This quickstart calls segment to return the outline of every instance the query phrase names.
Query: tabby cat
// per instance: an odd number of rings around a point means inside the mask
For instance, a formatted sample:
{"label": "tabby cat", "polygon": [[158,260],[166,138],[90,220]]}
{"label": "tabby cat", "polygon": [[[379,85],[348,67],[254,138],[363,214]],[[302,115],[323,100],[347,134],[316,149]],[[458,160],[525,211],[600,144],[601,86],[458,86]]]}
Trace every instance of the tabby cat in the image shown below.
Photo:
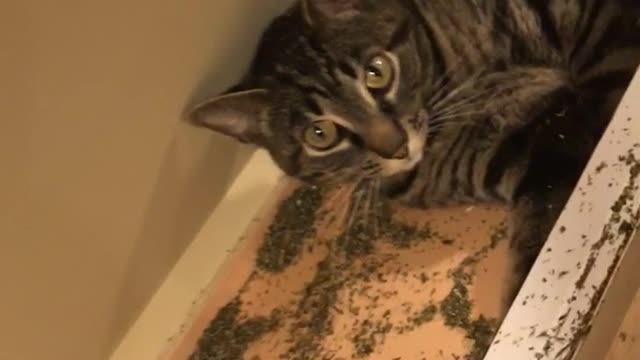
{"label": "tabby cat", "polygon": [[381,189],[386,196],[414,206],[426,207],[458,204],[497,203],[510,205],[516,225],[511,244],[517,259],[516,290],[528,272],[640,61],[640,1],[630,0],[302,0],[274,20],[263,35],[253,65],[244,80],[224,94],[194,106],[189,115],[195,123],[244,142],[253,143],[268,150],[275,162],[288,174],[308,182],[327,183],[366,183]]}

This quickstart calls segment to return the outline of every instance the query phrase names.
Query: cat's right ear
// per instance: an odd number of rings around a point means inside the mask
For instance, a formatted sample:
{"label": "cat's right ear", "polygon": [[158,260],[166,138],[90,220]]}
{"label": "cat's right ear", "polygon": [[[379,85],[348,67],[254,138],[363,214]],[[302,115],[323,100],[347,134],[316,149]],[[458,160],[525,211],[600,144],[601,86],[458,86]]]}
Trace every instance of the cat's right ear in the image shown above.
{"label": "cat's right ear", "polygon": [[261,129],[261,124],[267,120],[270,104],[268,91],[263,89],[250,90],[228,93],[209,99],[190,108],[187,115],[190,121],[195,125],[205,127],[224,135],[232,137],[244,143],[249,143],[260,144],[263,137]]}
{"label": "cat's right ear", "polygon": [[306,21],[311,27],[334,19],[339,20],[347,20],[357,15],[361,12],[360,7],[362,0],[302,0],[302,9],[303,15]]}

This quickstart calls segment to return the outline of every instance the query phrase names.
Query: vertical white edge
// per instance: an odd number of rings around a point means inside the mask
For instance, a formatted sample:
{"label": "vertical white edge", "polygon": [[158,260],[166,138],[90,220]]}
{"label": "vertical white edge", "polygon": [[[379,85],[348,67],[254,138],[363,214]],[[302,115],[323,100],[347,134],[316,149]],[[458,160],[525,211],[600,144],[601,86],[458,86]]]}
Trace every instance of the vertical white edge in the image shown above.
{"label": "vertical white edge", "polygon": [[111,360],[149,360],[159,358],[166,349],[169,339],[177,337],[190,320],[193,307],[200,297],[246,230],[256,213],[271,195],[282,174],[275,166],[265,151],[257,151],[250,159],[194,240],[184,253],[111,356]]}
{"label": "vertical white edge", "polygon": [[[519,295],[509,312],[484,360],[538,360],[603,359],[616,330],[626,311],[633,295],[637,290],[640,276],[634,276],[628,267],[638,260],[638,250],[633,241],[639,224],[640,208],[640,176],[630,183],[632,164],[621,160],[633,155],[640,160],[640,72],[638,72],[616,112],[609,127],[591,159],[575,191],[564,210]],[[606,317],[612,324],[594,323]],[[613,211],[615,204],[622,207],[622,211]],[[606,299],[609,295],[615,299]]]}

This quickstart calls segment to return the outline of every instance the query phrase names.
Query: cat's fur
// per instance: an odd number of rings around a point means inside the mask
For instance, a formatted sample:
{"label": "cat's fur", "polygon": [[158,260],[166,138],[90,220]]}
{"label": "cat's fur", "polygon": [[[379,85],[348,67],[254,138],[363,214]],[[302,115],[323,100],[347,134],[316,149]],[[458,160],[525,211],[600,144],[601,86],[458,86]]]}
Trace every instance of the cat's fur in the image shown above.
{"label": "cat's fur", "polygon": [[[288,174],[310,182],[333,182],[370,180],[384,183],[387,195],[415,206],[497,202],[511,205],[517,225],[511,242],[518,257],[518,284],[530,268],[640,60],[640,2],[630,0],[301,0],[271,24],[263,36],[254,62],[244,81],[223,95],[194,106],[190,116],[198,124],[246,142],[252,142],[268,150],[277,164]],[[318,118],[336,122],[346,134],[346,145],[325,153],[312,152],[302,141],[303,131]],[[364,65],[373,54],[385,51],[393,56],[396,73],[392,89],[384,94],[372,94],[362,82]]]}

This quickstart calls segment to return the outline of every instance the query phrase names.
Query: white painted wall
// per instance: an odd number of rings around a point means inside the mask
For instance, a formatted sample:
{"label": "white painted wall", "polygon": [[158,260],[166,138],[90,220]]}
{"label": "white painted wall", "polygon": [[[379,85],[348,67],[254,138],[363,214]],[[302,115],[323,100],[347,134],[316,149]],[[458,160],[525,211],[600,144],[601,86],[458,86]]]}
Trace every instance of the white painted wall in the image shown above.
{"label": "white painted wall", "polygon": [[[237,79],[248,61],[261,28],[285,1],[223,0],[119,0],[98,2],[74,0],[8,0],[0,4],[0,282],[2,286],[0,313],[0,359],[95,360],[106,359],[217,203],[248,154],[231,141],[179,124],[179,115],[196,87],[200,93],[220,91]],[[207,87],[198,84],[207,77]]]}

